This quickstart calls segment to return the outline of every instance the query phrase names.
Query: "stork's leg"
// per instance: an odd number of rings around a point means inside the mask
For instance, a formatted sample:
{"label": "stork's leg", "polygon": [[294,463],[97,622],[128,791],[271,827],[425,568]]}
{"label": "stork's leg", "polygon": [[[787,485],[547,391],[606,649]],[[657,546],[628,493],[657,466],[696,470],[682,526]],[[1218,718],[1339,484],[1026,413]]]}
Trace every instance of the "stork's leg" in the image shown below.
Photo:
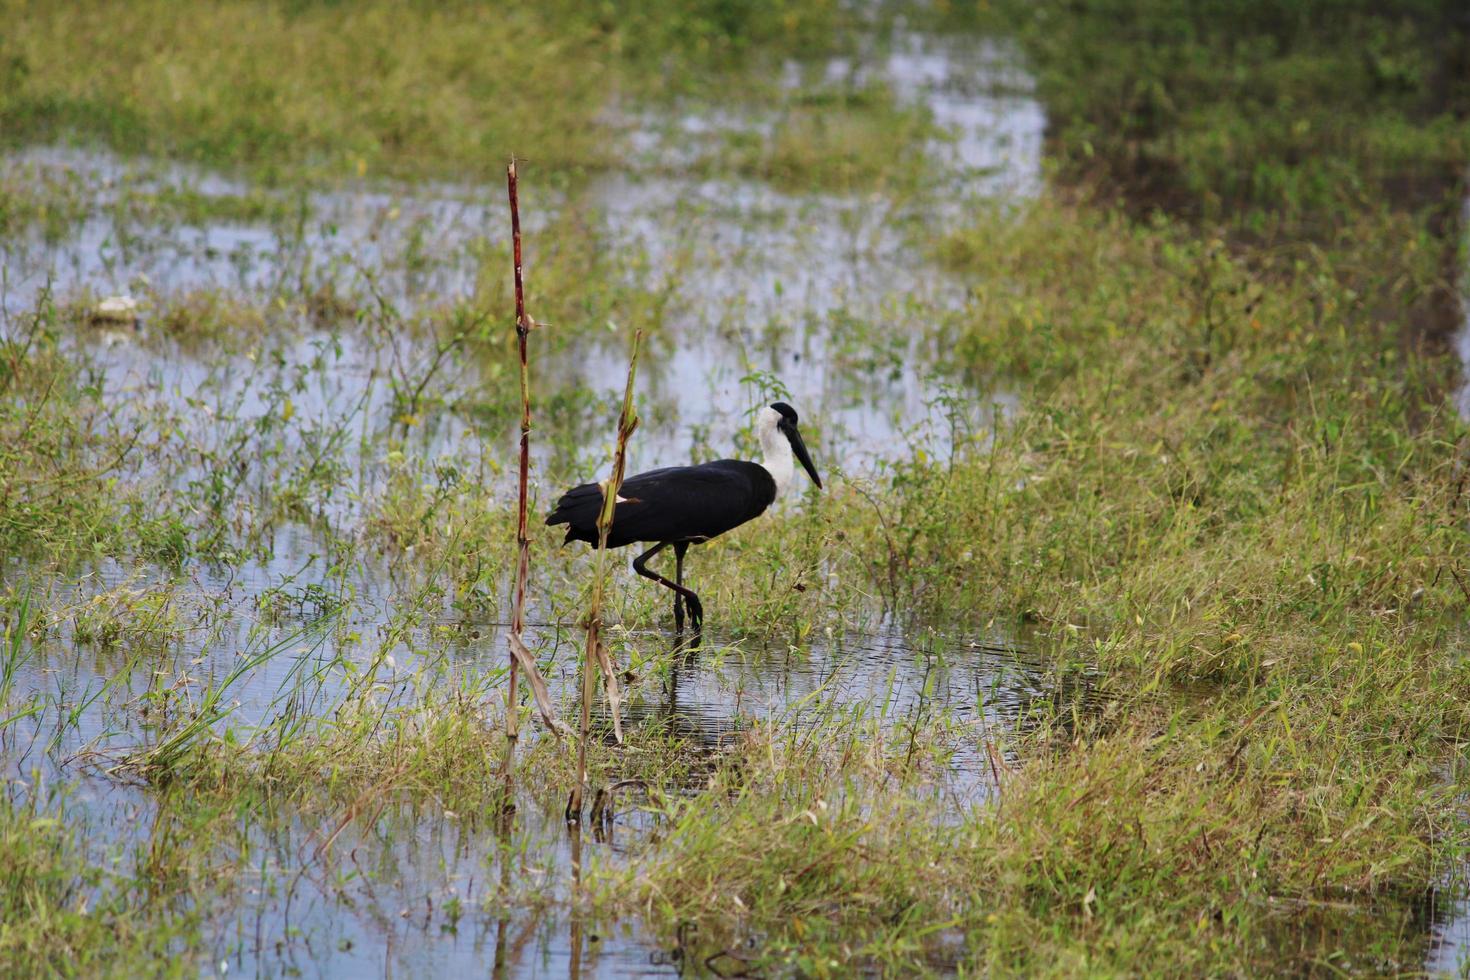
{"label": "stork's leg", "polygon": [[[676,575],[675,582],[678,587],[683,588],[682,575],[682,570],[684,558],[689,546],[688,541],[681,541],[674,544],[676,559]],[[684,603],[682,594],[676,592],[674,600],[674,617],[677,631],[682,632],[684,627]]]}
{"label": "stork's leg", "polygon": [[697,631],[702,623],[702,607],[698,596],[693,591],[667,579],[647,568],[646,562],[672,542],[661,542],[634,559],[632,564],[634,569],[639,575],[650,579],[672,590],[686,602],[693,627]]}

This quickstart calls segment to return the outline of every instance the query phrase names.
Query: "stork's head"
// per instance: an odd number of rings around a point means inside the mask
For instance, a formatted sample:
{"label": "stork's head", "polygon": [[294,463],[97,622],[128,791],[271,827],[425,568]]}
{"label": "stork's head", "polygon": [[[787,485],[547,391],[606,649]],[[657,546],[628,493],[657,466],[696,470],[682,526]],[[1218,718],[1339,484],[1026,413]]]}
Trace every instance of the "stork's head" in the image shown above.
{"label": "stork's head", "polygon": [[[775,402],[760,411],[757,422],[757,430],[768,457],[778,454],[781,449],[787,449],[799,461],[817,487],[821,488],[822,484],[805,446],[799,430],[797,413],[791,406],[783,402]],[[786,473],[788,480],[790,471],[788,457]]]}

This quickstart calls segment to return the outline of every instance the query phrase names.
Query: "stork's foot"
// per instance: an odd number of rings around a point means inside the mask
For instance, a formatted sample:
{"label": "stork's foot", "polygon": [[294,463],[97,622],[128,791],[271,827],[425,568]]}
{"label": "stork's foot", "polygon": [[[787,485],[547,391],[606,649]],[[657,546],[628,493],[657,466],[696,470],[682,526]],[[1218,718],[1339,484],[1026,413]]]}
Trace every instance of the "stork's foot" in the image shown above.
{"label": "stork's foot", "polygon": [[688,617],[692,627],[696,632],[702,628],[703,614],[702,607],[697,596],[691,593],[687,597],[683,595],[676,595],[674,602],[674,618],[677,632],[684,632],[686,616],[686,602],[688,610]]}

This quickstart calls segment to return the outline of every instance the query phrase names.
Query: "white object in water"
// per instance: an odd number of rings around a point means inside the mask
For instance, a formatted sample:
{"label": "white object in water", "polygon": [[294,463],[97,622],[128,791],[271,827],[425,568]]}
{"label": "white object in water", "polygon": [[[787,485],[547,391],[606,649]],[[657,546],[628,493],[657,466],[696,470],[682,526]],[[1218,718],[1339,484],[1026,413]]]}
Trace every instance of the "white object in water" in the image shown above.
{"label": "white object in water", "polygon": [[114,296],[105,299],[98,303],[92,312],[91,318],[94,323],[116,323],[136,325],[138,321],[139,302],[131,296]]}

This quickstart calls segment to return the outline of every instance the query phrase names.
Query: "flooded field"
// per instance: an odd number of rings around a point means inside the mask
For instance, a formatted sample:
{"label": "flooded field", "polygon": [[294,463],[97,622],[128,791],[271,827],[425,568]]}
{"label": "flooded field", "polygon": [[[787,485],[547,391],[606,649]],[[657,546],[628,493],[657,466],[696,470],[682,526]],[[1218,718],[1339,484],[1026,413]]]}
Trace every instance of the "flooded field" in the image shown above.
{"label": "flooded field", "polygon": [[[997,36],[913,30],[902,18],[831,55],[729,82],[737,96],[609,97],[595,123],[614,143],[581,171],[520,165],[532,344],[532,574],[525,635],[562,719],[576,717],[591,560],[539,525],[562,488],[607,474],[633,330],[644,332],[628,471],[756,453],[752,413],[776,398],[795,404],[825,490],[803,483],[759,522],[691,552],[686,579],[705,597],[707,626],[697,647],[673,630],[665,592],[632,575],[619,552],[603,618],[623,704],[594,703],[587,824],[564,822],[574,741],[554,739],[521,692],[519,740],[505,738],[519,412],[504,185],[381,178],[235,172],[57,141],[10,147],[0,166],[0,354],[52,365],[76,396],[44,449],[78,467],[37,465],[0,484],[6,524],[36,531],[0,561],[0,767],[9,803],[0,830],[82,870],[32,879],[78,934],[94,927],[186,975],[798,976],[1115,969],[1149,941],[1155,897],[1196,872],[1219,900],[1178,914],[1210,942],[1245,929],[1232,970],[1371,973],[1463,970],[1467,914],[1463,884],[1431,848],[1458,835],[1405,799],[1436,760],[1410,750],[1401,785],[1340,750],[1282,677],[1322,649],[1364,659],[1343,700],[1379,734],[1454,727],[1427,697],[1414,719],[1374,698],[1420,682],[1374,652],[1402,647],[1460,579],[1433,553],[1387,553],[1434,521],[1374,482],[1423,448],[1373,445],[1333,459],[1352,426],[1251,425],[1252,413],[1314,389],[1297,383],[1301,310],[1357,309],[1326,290],[1337,269],[1299,261],[1289,295],[1273,308],[1250,266],[1154,222],[1146,232],[1051,201],[1042,164],[1047,115],[1017,43]],[[1059,907],[1083,943],[1106,923],[1118,960],[1025,960],[1033,924]],[[1243,477],[1267,431],[1299,455],[1250,484]],[[1355,630],[1299,642],[1282,628],[1347,610]],[[70,548],[49,554],[46,506],[75,502]],[[1346,499],[1372,531],[1346,534],[1313,522]],[[12,395],[38,419],[63,380]],[[1354,406],[1383,416],[1391,385],[1376,381]],[[1223,543],[1211,535],[1243,514],[1267,522]],[[1118,404],[1138,396],[1140,429],[1119,431]],[[1401,867],[1438,888],[1379,887]],[[119,296],[136,303],[137,317],[98,314]],[[1305,533],[1269,521],[1307,513]]]}
{"label": "flooded field", "polygon": [[[125,875],[170,831],[170,795],[129,774],[128,761],[165,743],[174,713],[203,717],[214,736],[250,743],[285,714],[330,718],[368,672],[385,713],[412,710],[428,689],[493,692],[505,679],[504,579],[488,576],[488,622],[465,610],[411,554],[388,558],[359,542],[396,475],[461,472],[494,503],[512,493],[513,432],[503,360],[436,344],[434,322],[507,276],[507,217],[501,187],[375,184],[280,192],[193,168],[49,146],[10,154],[5,178],[73,193],[85,215],[61,230],[39,228],[5,243],[4,312],[12,334],[46,296],[84,311],[103,296],[132,295],[142,304],[138,326],[74,324],[65,344],[98,380],[109,426],[169,434],[154,460],[159,491],[187,498],[234,461],[242,472],[225,520],[247,530],[247,553],[230,544],[176,568],[101,562],[49,579],[33,578],[22,555],[6,560],[5,579],[33,612],[6,683],[28,706],[3,732],[8,778],[31,795],[65,785],[65,819]],[[785,191],[755,178],[685,174],[725,136],[761,132],[762,117],[626,110],[635,169],[599,177],[573,195],[527,185],[530,282],[569,228],[591,237],[609,288],[648,292],[650,323],[609,324],[605,336],[560,342],[550,321],[534,358],[536,403],[557,434],[534,442],[539,511],[557,482],[589,479],[604,466],[630,327],[651,332],[638,394],[644,424],[632,446],[632,469],[734,453],[751,410],[775,396],[791,397],[805,415],[824,475],[857,482],[918,448],[942,459],[1012,404],[998,378],[989,403],[961,395],[959,379],[935,368],[934,333],[898,325],[942,320],[964,305],[964,287],[925,254],[923,239],[975,198],[1016,203],[1038,192],[1043,115],[1013,54],[1003,45],[908,35],[879,57],[788,68],[789,83],[847,90],[880,81],[932,115],[942,180],[902,197]],[[571,890],[569,837],[557,810],[523,789],[503,834],[492,816],[387,800],[374,820],[330,829],[290,809],[241,814],[200,862],[232,869],[222,898],[206,899],[204,971],[260,976],[491,971],[496,975],[665,975],[691,968],[630,923],[580,924]],[[752,724],[794,730],[834,712],[865,717],[893,737],[939,718],[949,729],[948,768],[932,786],[960,812],[989,800],[995,774],[988,731],[1024,725],[1031,712],[1095,711],[1086,676],[1057,676],[1006,633],[957,634],[879,617],[793,639],[713,633],[692,653],[633,610],[614,652],[630,669],[624,724],[657,732],[709,766]],[[574,704],[579,637],[576,609],[537,597],[529,636],[561,704]],[[582,861],[612,864],[659,828],[636,799],[580,845]],[[302,518],[263,517],[271,501],[324,446],[335,458],[331,474],[307,487]],[[256,333],[188,336],[175,325],[199,308],[256,323]],[[208,213],[212,202],[251,201],[259,216],[194,221],[157,203],[186,200]],[[434,408],[405,412],[403,390],[421,380]],[[353,870],[326,861],[324,837]],[[336,304],[311,310],[302,293]]]}
{"label": "flooded field", "polygon": [[[902,196],[790,192],[750,178],[687,176],[697,160],[720,152],[719,138],[760,132],[762,118],[714,118],[697,108],[669,123],[667,108],[626,114],[638,168],[597,178],[572,196],[527,185],[532,293],[538,252],[557,250],[559,233],[589,234],[608,287],[649,294],[649,323],[612,325],[605,342],[573,348],[547,328],[553,356],[540,362],[542,403],[569,404],[603,424],[621,373],[629,329],[652,331],[653,352],[644,371],[644,424],[633,463],[674,460],[728,445],[743,416],[777,383],[793,393],[820,428],[828,458],[859,467],[907,450],[905,439],[929,439],[937,452],[956,434],[971,435],[994,405],[962,410],[951,379],[935,374],[931,332],[884,324],[940,321],[963,306],[963,287],[924,255],[925,242],[975,200],[1020,201],[1037,193],[1044,117],[1012,52],[1002,44],[910,35],[875,62],[788,67],[792,86],[812,74],[821,90],[849,91],[881,80],[935,120],[935,176]],[[297,299],[302,289],[389,304],[405,318],[473,299],[503,277],[508,225],[502,188],[412,184],[279,193],[174,165],[139,163],[76,150],[46,148],[15,154],[5,165],[11,178],[84,192],[96,211],[59,236],[38,229],[6,244],[6,310],[18,316],[46,286],[63,296],[137,295],[157,306],[200,292],[224,292],[267,304]],[[287,369],[299,370],[325,346],[334,346],[332,390],[296,410],[339,418],[356,407],[373,420],[381,407],[363,390],[393,369],[393,357],[422,358],[335,325],[332,331],[297,330],[276,340]],[[220,372],[218,351],[151,350],[147,339],[108,331],[78,339],[95,347],[98,367],[124,390],[195,391],[209,371]],[[181,200],[264,200],[272,221],[152,222],[160,192]],[[460,363],[432,380],[437,397],[470,410],[500,378]],[[426,450],[432,454],[486,439],[499,451],[509,440],[454,413]],[[412,361],[398,370],[426,370]]]}
{"label": "flooded field", "polygon": [[[588,924],[602,939],[575,953],[567,947],[571,855],[559,805],[545,799],[559,787],[526,788],[507,836],[496,837],[494,813],[458,813],[441,804],[384,801],[369,825],[339,826],[271,807],[235,816],[225,836],[193,859],[235,868],[224,907],[210,911],[208,937],[218,972],[277,975],[298,970],[324,974],[383,963],[392,971],[484,969],[492,960],[509,974],[561,973],[572,955],[584,956],[586,971],[673,968],[667,953],[629,923]],[[636,745],[643,729],[656,739],[673,739],[692,767],[689,785],[660,790],[695,793],[748,726],[763,724],[799,732],[834,713],[865,717],[897,739],[928,716],[943,716],[950,740],[948,763],[927,790],[950,798],[957,814],[990,798],[992,774],[982,748],[985,731],[1026,724],[1028,715],[1097,710],[1086,678],[1059,680],[1015,650],[931,637],[916,651],[912,634],[889,631],[794,649],[758,649],[713,637],[699,654],[681,654],[630,684],[623,721]],[[36,672],[23,668],[19,682],[33,684],[47,708],[9,733],[17,777],[38,790],[78,770],[88,775],[66,797],[67,819],[103,854],[124,862],[145,857],[188,805],[131,778],[125,761],[160,728],[139,705],[158,702],[159,682],[141,669],[100,697],[108,660],[128,662],[123,652],[113,658],[85,655]],[[338,655],[299,633],[281,638],[293,644],[226,692],[234,708],[220,725],[242,737],[286,709],[331,715],[347,696],[338,683],[316,681]],[[504,648],[499,632],[486,631],[482,640],[444,648],[430,665],[399,661],[383,678],[383,713],[414,712],[425,683],[452,690],[468,677],[499,672]],[[668,820],[638,792],[626,792],[582,845],[582,859],[606,867],[639,850]],[[177,682],[184,692],[218,678],[238,653],[195,656],[177,654],[195,680]],[[551,658],[553,688],[566,704],[575,689],[569,648]],[[627,637],[623,642],[645,652],[671,641],[662,634]],[[558,650],[553,639],[532,633],[541,650]],[[350,872],[336,867],[328,856],[350,857]],[[82,703],[89,709],[73,723],[65,718]],[[611,740],[605,714],[596,727]]]}

